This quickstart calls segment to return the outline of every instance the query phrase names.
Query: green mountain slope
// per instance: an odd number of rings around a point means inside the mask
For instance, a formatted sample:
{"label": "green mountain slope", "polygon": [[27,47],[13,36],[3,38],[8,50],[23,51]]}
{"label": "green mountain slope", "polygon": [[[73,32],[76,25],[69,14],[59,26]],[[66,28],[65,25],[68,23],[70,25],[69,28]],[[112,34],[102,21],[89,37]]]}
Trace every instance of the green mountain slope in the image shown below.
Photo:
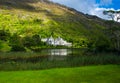
{"label": "green mountain slope", "polygon": [[[0,27],[1,33],[0,31],[1,36],[0,43],[0,49],[4,49],[9,50],[14,46],[18,45],[21,49],[20,45],[23,48],[27,48],[36,47],[36,46],[40,47],[44,46],[43,44],[39,44],[39,43],[35,45],[35,44],[28,43],[28,41],[33,41],[32,38],[33,40],[34,35],[38,35],[42,37],[42,38],[49,37],[52,35],[53,37],[57,37],[59,36],[68,41],[73,43],[73,47],[94,47],[93,41],[94,42],[99,41],[99,38],[103,38],[101,39],[106,41],[101,44],[103,44],[110,43],[110,39],[109,41],[107,34],[106,36],[105,30],[109,28],[109,23],[108,21],[108,25],[106,21],[105,21],[95,16],[86,15],[71,8],[66,7],[49,1],[47,0],[0,0]],[[118,23],[114,23],[114,24],[117,28],[120,24]],[[26,42],[27,40],[27,43],[24,42]]]}

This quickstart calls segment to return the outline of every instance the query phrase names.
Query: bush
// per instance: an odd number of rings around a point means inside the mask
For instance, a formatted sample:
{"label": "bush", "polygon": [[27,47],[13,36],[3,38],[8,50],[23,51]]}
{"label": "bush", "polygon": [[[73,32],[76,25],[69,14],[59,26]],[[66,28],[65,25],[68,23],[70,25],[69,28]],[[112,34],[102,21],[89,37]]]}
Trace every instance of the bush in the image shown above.
{"label": "bush", "polygon": [[0,31],[0,40],[8,41],[6,40],[8,40],[10,36],[10,32],[9,31],[1,30]]}
{"label": "bush", "polygon": [[25,51],[25,48],[23,44],[22,39],[18,34],[14,34],[10,39],[9,43],[11,47],[11,51]]}
{"label": "bush", "polygon": [[23,46],[17,45],[13,45],[11,49],[11,51],[26,51],[26,50]]}

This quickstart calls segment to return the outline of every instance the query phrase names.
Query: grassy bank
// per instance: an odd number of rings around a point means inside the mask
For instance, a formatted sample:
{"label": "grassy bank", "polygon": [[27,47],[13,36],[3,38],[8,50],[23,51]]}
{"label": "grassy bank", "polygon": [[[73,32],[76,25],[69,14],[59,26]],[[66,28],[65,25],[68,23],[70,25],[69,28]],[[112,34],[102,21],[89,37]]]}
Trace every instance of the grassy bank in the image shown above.
{"label": "grassy bank", "polygon": [[78,55],[72,56],[43,56],[38,53],[24,53],[26,54],[22,53],[21,54],[17,53],[19,54],[15,53],[17,54],[13,53],[9,53],[11,54],[6,54],[0,55],[0,70],[2,71],[6,71],[23,70],[37,70],[44,69],[57,68],[61,68],[76,67],[92,65],[99,65],[116,64],[120,64],[120,56],[113,54],[106,54],[86,55],[76,56]]}
{"label": "grassy bank", "polygon": [[99,66],[89,66],[85,67],[71,68],[55,69],[46,70],[30,71],[20,71],[6,72],[2,72],[1,70],[0,75],[0,82],[3,83],[57,83],[55,82],[60,83],[119,83],[120,81],[120,65],[108,65],[102,66],[103,65]]}

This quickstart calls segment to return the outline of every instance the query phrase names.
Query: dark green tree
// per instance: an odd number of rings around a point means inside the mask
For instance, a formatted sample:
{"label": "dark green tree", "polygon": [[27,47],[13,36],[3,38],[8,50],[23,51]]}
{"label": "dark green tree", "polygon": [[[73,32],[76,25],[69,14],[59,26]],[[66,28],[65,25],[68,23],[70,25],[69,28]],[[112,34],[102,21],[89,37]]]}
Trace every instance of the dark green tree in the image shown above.
{"label": "dark green tree", "polygon": [[39,35],[35,34],[36,35],[31,36],[33,37],[29,36],[24,37],[24,38],[23,42],[25,47],[30,48],[36,46],[38,46],[38,48],[41,44],[41,39]]}
{"label": "dark green tree", "polygon": [[10,36],[10,34],[9,30],[0,30],[0,40],[6,41],[9,40]]}
{"label": "dark green tree", "polygon": [[22,39],[19,35],[15,33],[16,34],[13,34],[10,38],[10,39],[9,43],[12,48],[11,47],[11,51],[25,51],[25,49],[23,45]]}

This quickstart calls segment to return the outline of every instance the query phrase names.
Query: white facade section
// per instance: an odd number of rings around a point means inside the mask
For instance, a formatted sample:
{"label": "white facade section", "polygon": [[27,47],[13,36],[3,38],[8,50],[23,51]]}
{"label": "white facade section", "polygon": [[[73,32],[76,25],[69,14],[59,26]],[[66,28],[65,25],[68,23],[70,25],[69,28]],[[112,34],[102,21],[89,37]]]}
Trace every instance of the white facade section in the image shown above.
{"label": "white facade section", "polygon": [[68,42],[59,37],[55,39],[51,36],[50,38],[45,38],[40,40],[44,42],[45,42],[50,45],[58,46],[58,45],[62,46],[66,46],[71,47],[72,45],[72,43],[68,43]]}

